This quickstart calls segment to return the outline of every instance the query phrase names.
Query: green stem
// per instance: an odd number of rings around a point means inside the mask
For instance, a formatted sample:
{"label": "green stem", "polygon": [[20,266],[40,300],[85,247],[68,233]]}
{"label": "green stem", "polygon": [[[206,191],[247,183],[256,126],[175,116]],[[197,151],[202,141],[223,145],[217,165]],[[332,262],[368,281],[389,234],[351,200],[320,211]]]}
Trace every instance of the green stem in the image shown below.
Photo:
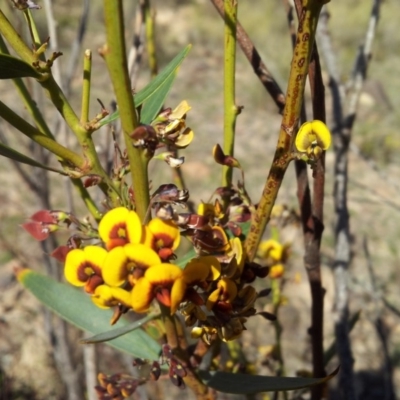
{"label": "green stem", "polygon": [[[54,139],[54,137],[51,132],[43,116],[36,103],[32,98],[24,82],[21,78],[14,78],[13,81],[22,99],[27,110],[32,117],[36,125],[41,132],[48,137]],[[0,34],[0,53],[10,55],[2,36]]]}
{"label": "green stem", "polygon": [[134,130],[138,127],[139,123],[135,108],[127,66],[126,51],[124,33],[123,10],[123,0],[117,0],[109,1],[104,0],[104,13],[107,38],[107,42],[100,51],[106,62],[114,89],[120,113],[121,123],[125,141],[132,176],[135,199],[136,210],[143,222],[150,202],[149,194],[148,171],[148,160],[143,150],[134,147],[130,136]]}
{"label": "green stem", "polygon": [[88,122],[89,116],[90,97],[91,81],[92,54],[90,50],[86,50],[84,54],[84,62],[83,79],[82,98],[81,113],[81,117],[80,121],[83,126]]}
{"label": "green stem", "polygon": [[111,198],[114,205],[119,203],[120,196],[119,192],[110,179],[101,164],[93,141],[91,135],[92,132],[83,126],[75,112],[66,98],[63,92],[51,74],[49,74],[48,78],[40,83],[53,103],[64,119],[69,127],[75,134],[80,145],[81,145],[84,156],[87,162],[86,163],[85,173],[90,173],[100,176],[105,183],[110,187],[106,192]]}
{"label": "green stem", "polygon": [[32,41],[33,41],[33,46],[35,50],[36,51],[41,45],[40,37],[38,32],[37,27],[33,18],[32,13],[29,9],[25,9],[27,10],[24,10],[24,15],[28,25]]}
{"label": "green stem", "polygon": [[312,52],[319,15],[323,4],[330,0],[305,0],[302,13],[299,18],[299,23],[296,42],[293,55],[284,111],[277,145],[274,157],[257,210],[253,216],[249,233],[245,243],[246,252],[248,256],[249,260],[253,260],[263,233],[270,218],[270,215],[287,168],[293,158],[292,154],[292,149],[303,100],[304,91],[308,69]]}
{"label": "green stem", "polygon": [[[16,77],[13,81],[23,101],[26,108],[31,116],[40,132],[47,137],[54,140],[54,138],[43,116],[36,103],[32,98],[27,88],[22,79]],[[78,191],[89,211],[97,221],[102,214],[100,213],[87,190],[79,179],[71,179],[72,183]],[[1,35],[0,36],[0,53],[9,54],[8,50]]]}
{"label": "green stem", "polygon": [[[235,103],[235,73],[236,51],[236,37],[237,15],[237,0],[224,0],[224,19],[225,23],[224,44],[224,139],[223,150],[226,155],[234,156],[235,127],[236,123],[236,118],[239,113],[239,109]],[[233,168],[229,166],[223,166],[222,186],[230,187],[232,183]]]}
{"label": "green stem", "polygon": [[96,204],[93,200],[85,187],[80,179],[71,179],[71,181],[73,185],[79,194],[81,198],[85,204],[88,210],[96,221],[99,222],[102,217],[102,213],[99,210]]}
{"label": "green stem", "polygon": [[18,115],[8,107],[4,103],[0,101],[0,116],[18,130],[41,146],[59,157],[64,161],[71,165],[71,167],[76,167],[83,170],[85,166],[85,162],[83,158],[76,154],[76,153],[61,145],[51,138],[47,136],[31,125],[24,119]]}
{"label": "green stem", "polygon": [[0,8],[0,32],[11,46],[14,50],[23,60],[32,65],[33,63],[37,61],[37,56],[32,51],[24,42],[9,21],[4,14]]}
{"label": "green stem", "polygon": [[206,400],[211,400],[215,398],[208,389],[195,373],[190,363],[187,350],[183,349],[181,346],[180,332],[181,328],[176,325],[181,323],[176,317],[170,314],[170,308],[160,305],[162,318],[164,325],[168,345],[172,348],[174,356],[182,363],[186,370],[187,376],[183,378],[185,383],[195,394],[197,399]]}

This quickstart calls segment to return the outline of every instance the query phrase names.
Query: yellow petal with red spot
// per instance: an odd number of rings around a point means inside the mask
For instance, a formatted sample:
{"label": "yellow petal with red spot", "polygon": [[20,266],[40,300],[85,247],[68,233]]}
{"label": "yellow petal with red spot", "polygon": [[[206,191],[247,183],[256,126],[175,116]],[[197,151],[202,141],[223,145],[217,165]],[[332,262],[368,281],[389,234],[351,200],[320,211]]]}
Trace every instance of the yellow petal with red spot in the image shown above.
{"label": "yellow petal with red spot", "polygon": [[100,237],[105,243],[108,250],[118,246],[122,246],[128,243],[139,243],[142,236],[142,227],[140,219],[136,212],[123,207],[118,207],[107,212],[99,223],[99,233]]}
{"label": "yellow petal with red spot", "polygon": [[103,271],[104,282],[111,286],[122,286],[127,280],[129,274],[133,273],[135,268],[139,268],[145,270],[153,265],[160,264],[161,261],[157,253],[148,247],[142,244],[127,244],[127,245],[114,248],[108,254],[104,262]]}
{"label": "yellow petal with red spot", "polygon": [[71,284],[75,286],[84,286],[85,284],[92,275],[102,276],[101,271],[104,261],[107,255],[107,251],[101,247],[95,246],[88,246],[83,249],[76,249],[72,250],[67,254],[64,272],[66,280]]}
{"label": "yellow petal with red spot", "polygon": [[223,278],[218,282],[217,287],[221,288],[220,297],[221,301],[231,302],[236,298],[237,294],[237,285],[231,279],[227,278]]}
{"label": "yellow petal with red spot", "polygon": [[220,288],[218,288],[213,291],[213,293],[212,291],[208,298],[206,303],[206,307],[209,311],[210,310],[214,307],[215,303],[219,300],[220,292]]}
{"label": "yellow petal with red spot", "polygon": [[[157,251],[163,248],[170,248],[174,251],[179,246],[180,240],[180,233],[178,228],[173,222],[169,221],[165,221],[159,218],[153,218],[148,225],[148,228],[153,235],[153,239],[152,248]],[[147,238],[146,241],[147,244]]]}
{"label": "yellow petal with red spot", "polygon": [[170,289],[177,280],[182,278],[183,274],[182,270],[177,266],[172,264],[165,263],[153,266],[146,270],[145,275],[137,282],[132,291],[132,296],[131,305],[135,312],[145,312],[149,307],[152,301],[155,297],[158,291],[165,288]]}
{"label": "yellow petal with red spot", "polygon": [[130,307],[131,293],[121,288],[113,288],[107,285],[99,285],[96,289],[91,299],[98,307],[103,308],[108,308],[122,304],[126,306]]}

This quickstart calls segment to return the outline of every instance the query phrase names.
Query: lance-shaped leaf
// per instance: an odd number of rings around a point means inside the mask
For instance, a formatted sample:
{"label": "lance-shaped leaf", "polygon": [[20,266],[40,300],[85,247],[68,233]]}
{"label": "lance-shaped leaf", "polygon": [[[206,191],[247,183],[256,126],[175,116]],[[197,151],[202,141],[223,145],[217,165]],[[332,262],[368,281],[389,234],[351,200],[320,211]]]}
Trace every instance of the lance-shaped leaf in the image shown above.
{"label": "lance-shaped leaf", "polygon": [[0,142],[0,155],[21,163],[40,168],[50,171],[59,173],[60,174],[67,175],[64,171],[55,169],[38,162],[23,154],[7,146]]}
{"label": "lance-shaped leaf", "polygon": [[[61,317],[79,328],[92,334],[97,334],[109,330],[110,326],[109,322],[113,314],[111,310],[100,309],[93,304],[89,296],[69,285],[55,281],[51,278],[28,269],[22,269],[17,275],[20,282],[40,301],[55,312]],[[159,344],[141,329],[136,329],[130,333],[112,340],[107,343],[116,348],[136,357],[150,359],[157,359],[161,348]],[[121,327],[129,324],[121,318],[118,323]]]}
{"label": "lance-shaped leaf", "polygon": [[117,338],[126,334],[142,327],[146,323],[154,319],[160,315],[154,314],[149,314],[148,316],[125,326],[124,326],[104,332],[91,337],[80,340],[80,343],[84,344],[88,344],[106,342]]}
{"label": "lance-shaped leaf", "polygon": [[[185,58],[192,46],[188,45],[185,49],[180,52],[163,70],[160,74],[155,77],[146,87],[141,90],[134,96],[135,106],[137,107],[143,104],[140,123],[149,124],[157,115],[165,101],[175,79],[179,67]],[[105,125],[119,118],[119,112],[118,110],[100,121],[101,126]]]}
{"label": "lance-shaped leaf", "polygon": [[207,386],[224,393],[241,394],[248,395],[263,392],[282,391],[295,390],[310,387],[316,385],[325,383],[338,373],[338,368],[333,373],[323,378],[284,377],[276,377],[256,375],[223,372],[221,371],[199,371],[199,376]]}
{"label": "lance-shaped leaf", "polygon": [[39,78],[40,74],[36,70],[34,67],[22,60],[11,56],[6,54],[0,54],[0,79],[12,79],[17,78],[28,77]]}

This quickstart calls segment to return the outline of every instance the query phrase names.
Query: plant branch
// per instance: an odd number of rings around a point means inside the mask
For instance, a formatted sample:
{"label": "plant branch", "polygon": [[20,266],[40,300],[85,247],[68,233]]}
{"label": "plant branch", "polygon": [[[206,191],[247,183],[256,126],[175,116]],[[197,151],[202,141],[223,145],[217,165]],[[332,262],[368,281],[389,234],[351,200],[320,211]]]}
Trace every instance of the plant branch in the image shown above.
{"label": "plant branch", "polygon": [[25,61],[31,65],[38,60],[37,56],[25,43],[16,31],[4,14],[0,8],[0,32],[18,55]]}
{"label": "plant branch", "polygon": [[100,51],[106,62],[114,89],[120,113],[121,123],[128,155],[132,177],[135,200],[136,210],[143,222],[149,205],[148,160],[143,150],[133,146],[130,136],[139,123],[134,103],[127,66],[124,32],[123,13],[123,4],[122,0],[109,1],[104,0],[104,10],[107,38],[107,42]]}
{"label": "plant branch", "polygon": [[[234,156],[235,129],[237,116],[240,112],[240,108],[235,105],[235,80],[236,48],[236,37],[237,9],[238,7],[237,0],[224,0],[224,20],[225,24],[224,39],[224,137],[223,148],[225,155]],[[222,187],[231,187],[232,183],[233,167],[224,165],[222,173]]]}
{"label": "plant branch", "polygon": [[[267,91],[271,96],[278,108],[280,113],[282,113],[285,105],[285,97],[283,92],[274,78],[262,60],[260,55],[247,33],[238,20],[236,27],[237,36],[237,40],[244,54],[253,68],[253,70]],[[224,18],[224,0],[210,0],[220,15]]]}
{"label": "plant branch", "polygon": [[183,365],[187,372],[187,376],[183,378],[186,385],[192,389],[195,394],[197,399],[202,400],[213,400],[215,398],[211,392],[207,387],[196,375],[190,363],[187,350],[182,347],[182,338],[180,332],[181,328],[177,325],[182,323],[174,316],[170,314],[170,308],[161,305],[162,319],[163,319],[166,335],[167,343],[172,349],[174,354]]}
{"label": "plant branch", "polygon": [[59,157],[64,161],[68,163],[72,166],[80,169],[84,169],[85,165],[84,159],[72,151],[66,148],[47,136],[31,125],[24,119],[18,115],[8,107],[4,103],[0,101],[0,116],[18,130],[32,140]]}
{"label": "plant branch", "polygon": [[84,54],[83,82],[82,92],[81,115],[80,121],[81,121],[82,126],[88,122],[89,118],[90,94],[91,84],[91,74],[92,58],[92,54],[90,50],[86,50]]}
{"label": "plant branch", "polygon": [[270,218],[270,215],[285,173],[289,164],[293,157],[291,152],[296,133],[299,118],[302,105],[305,85],[309,65],[311,57],[319,14],[323,4],[327,0],[308,0],[305,4],[299,22],[295,47],[291,67],[284,111],[276,149],[274,157],[257,210],[253,216],[249,234],[246,240],[245,247],[249,260],[253,260],[263,233]]}
{"label": "plant branch", "polygon": [[347,202],[348,168],[348,152],[351,139],[351,133],[356,117],[356,110],[371,54],[371,48],[379,15],[381,0],[374,0],[369,24],[364,43],[361,47],[356,59],[348,110],[345,117],[343,117],[341,96],[343,92],[339,79],[339,74],[336,67],[336,62],[330,41],[327,25],[328,14],[324,12],[322,20],[322,27],[320,34],[322,46],[330,78],[330,86],[333,98],[334,122],[335,176],[334,199],[336,213],[335,234],[336,243],[335,250],[334,270],[335,286],[335,328],[337,351],[341,365],[341,369],[339,377],[339,385],[344,396],[350,400],[356,398],[354,384],[353,359],[349,337],[348,314],[349,291],[348,284],[348,270],[351,260],[349,214]]}

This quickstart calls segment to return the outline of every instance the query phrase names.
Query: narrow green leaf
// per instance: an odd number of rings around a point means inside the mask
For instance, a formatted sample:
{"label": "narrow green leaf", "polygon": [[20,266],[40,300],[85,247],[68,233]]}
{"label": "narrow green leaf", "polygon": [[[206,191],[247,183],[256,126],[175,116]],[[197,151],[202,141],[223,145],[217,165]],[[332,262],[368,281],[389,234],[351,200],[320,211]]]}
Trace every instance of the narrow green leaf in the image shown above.
{"label": "narrow green leaf", "polygon": [[[55,312],[61,317],[79,328],[92,334],[97,334],[106,331],[110,326],[109,322],[113,314],[111,310],[100,309],[93,304],[89,296],[73,287],[63,283],[58,282],[49,277],[27,269],[25,269],[18,273],[18,280],[40,301]],[[157,359],[161,348],[159,344],[142,330],[138,329],[130,333],[112,340],[106,343],[120,350],[137,357],[149,359]],[[128,325],[125,320],[121,319],[117,324],[121,327]]]}
{"label": "narrow green leaf", "polygon": [[139,328],[148,322],[159,316],[155,314],[151,314],[146,316],[146,317],[125,326],[110,330],[91,337],[80,340],[80,343],[85,344],[90,344],[95,343],[106,342],[124,335]]}
{"label": "narrow green leaf", "polygon": [[140,119],[141,124],[149,124],[155,119],[162,107],[172,86],[176,76],[178,70],[175,70],[157,89],[148,99],[144,104],[141,110]]}
{"label": "narrow green leaf", "polygon": [[203,370],[199,371],[199,376],[207,386],[224,393],[241,394],[253,394],[262,392],[281,391],[295,390],[305,388],[316,385],[321,384],[326,382],[336,375],[339,369],[336,369],[333,373],[324,378],[283,377],[276,377],[244,374],[223,372],[219,371],[213,372]]}
{"label": "narrow green leaf", "polygon": [[0,54],[0,79],[10,79],[26,77],[30,77],[39,78],[40,74],[35,70],[35,68],[24,61],[6,54]]}
{"label": "narrow green leaf", "polygon": [[40,163],[7,146],[0,142],[0,155],[19,162],[25,164],[36,167],[44,169],[49,171],[56,172],[60,174],[67,175],[64,171],[55,169]]}
{"label": "narrow green leaf", "polygon": [[[161,108],[176,76],[179,67],[185,58],[191,48],[191,45],[189,45],[184,49],[164,68],[162,72],[158,75],[144,88],[137,93],[134,97],[136,108],[144,103],[148,102],[151,104],[142,107],[149,110],[145,114],[146,122],[143,116],[143,109],[142,111],[141,123],[148,123],[152,121]],[[118,110],[100,121],[101,126],[105,125],[119,118],[119,112]],[[150,115],[154,115],[152,119]],[[158,107],[157,111],[154,110]]]}

